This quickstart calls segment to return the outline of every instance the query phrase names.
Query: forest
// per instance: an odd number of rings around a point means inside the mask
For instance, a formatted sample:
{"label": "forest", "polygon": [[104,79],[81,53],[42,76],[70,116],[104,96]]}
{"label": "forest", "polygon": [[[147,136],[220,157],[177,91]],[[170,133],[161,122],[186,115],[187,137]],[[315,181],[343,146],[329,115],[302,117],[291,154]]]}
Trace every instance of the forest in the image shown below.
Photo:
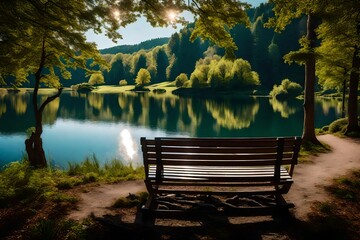
{"label": "forest", "polygon": [[[199,75],[207,75],[210,62],[213,58],[218,60],[225,55],[225,50],[216,46],[207,40],[196,39],[191,42],[190,37],[194,27],[194,23],[190,23],[179,32],[172,35],[169,39],[165,38],[154,39],[135,45],[126,45],[100,50],[103,57],[110,65],[110,69],[101,69],[95,66],[91,69],[101,71],[105,82],[99,82],[109,85],[118,85],[121,80],[126,80],[126,84],[135,84],[136,75],[141,68],[145,68],[150,72],[152,84],[167,81],[174,81],[181,73],[185,73],[188,79],[195,82],[195,86],[205,82],[210,75],[199,79]],[[281,33],[276,33],[273,28],[266,28],[264,24],[269,18],[274,16],[272,4],[267,3],[247,10],[251,23],[249,27],[239,24],[232,29],[231,33],[238,49],[235,53],[236,59],[243,59],[242,63],[251,76],[248,80],[254,85],[260,85],[267,90],[271,90],[274,84],[280,84],[284,78],[303,85],[303,67],[294,64],[290,65],[284,62],[282,58],[285,54],[300,48],[298,38],[306,33],[305,25],[306,17],[295,20]],[[65,87],[89,81],[90,77],[83,69],[70,70],[72,77],[70,82],[60,77],[61,83]],[[26,87],[32,87],[32,81],[23,85]],[[212,81],[211,86],[218,85]],[[86,63],[90,66],[91,60]],[[230,79],[234,76],[226,76]],[[229,84],[230,88],[234,84]]]}

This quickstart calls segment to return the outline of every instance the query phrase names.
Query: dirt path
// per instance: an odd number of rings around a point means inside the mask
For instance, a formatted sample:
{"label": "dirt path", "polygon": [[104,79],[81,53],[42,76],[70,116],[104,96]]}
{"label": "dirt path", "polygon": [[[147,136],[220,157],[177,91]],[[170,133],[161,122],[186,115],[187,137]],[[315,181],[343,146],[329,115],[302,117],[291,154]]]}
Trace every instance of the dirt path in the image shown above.
{"label": "dirt path", "polygon": [[[332,179],[345,174],[350,170],[356,168],[360,168],[360,143],[350,139],[343,139],[330,135],[325,135],[318,138],[332,147],[333,151],[313,158],[312,163],[300,164],[295,167],[294,178],[294,183],[286,197],[289,201],[293,202],[296,206],[294,213],[297,218],[302,220],[306,220],[307,213],[311,210],[311,205],[317,201],[323,201],[327,199],[327,195],[323,187],[330,184]],[[108,184],[88,189],[86,192],[80,193],[80,201],[78,204],[78,209],[69,214],[69,218],[76,219],[83,219],[93,213],[97,216],[101,216],[107,214],[112,213],[110,207],[116,199],[122,196],[126,196],[130,193],[134,193],[146,191],[143,181],[131,181],[117,184]]]}
{"label": "dirt path", "polygon": [[333,151],[313,158],[311,163],[300,164],[296,166],[293,177],[295,182],[286,197],[288,200],[294,203],[296,207],[294,211],[296,218],[303,220],[306,220],[307,216],[311,209],[312,204],[317,201],[325,201],[329,197],[324,189],[324,186],[330,185],[333,179],[345,174],[349,171],[356,168],[360,168],[360,142],[346,138],[339,138],[332,135],[325,135],[317,137],[319,140],[324,142],[331,146],[332,150]]}
{"label": "dirt path", "polygon": [[83,219],[87,217],[92,213],[96,216],[101,216],[112,213],[111,206],[119,197],[128,196],[129,193],[136,193],[146,191],[143,181],[130,181],[114,184],[106,184],[88,189],[84,192],[80,193],[80,200],[75,211],[70,212],[68,217],[72,219],[77,220]]}

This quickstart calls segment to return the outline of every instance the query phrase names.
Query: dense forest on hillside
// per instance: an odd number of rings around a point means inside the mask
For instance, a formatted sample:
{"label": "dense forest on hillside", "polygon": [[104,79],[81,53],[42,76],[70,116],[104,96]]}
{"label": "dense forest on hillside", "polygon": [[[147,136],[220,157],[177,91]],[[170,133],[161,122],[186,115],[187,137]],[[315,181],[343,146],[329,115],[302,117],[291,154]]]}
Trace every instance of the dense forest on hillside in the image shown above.
{"label": "dense forest on hillside", "polygon": [[[147,69],[151,75],[151,84],[166,81],[174,81],[179,74],[185,73],[189,79],[196,67],[196,63],[200,60],[204,61],[208,57],[212,57],[215,55],[224,56],[225,51],[215,46],[208,41],[203,41],[198,38],[194,41],[190,41],[190,37],[194,24],[190,24],[174,34],[169,39],[165,38],[161,38],[148,41],[135,45],[127,45],[101,50],[104,58],[110,65],[111,69],[100,69],[96,66],[92,69],[101,71],[106,85],[118,85],[121,80],[126,80],[126,84],[134,84],[136,75],[141,68]],[[290,51],[299,49],[299,38],[305,34],[306,23],[305,19],[296,20],[286,28],[286,30],[280,33],[276,33],[273,29],[265,28],[264,24],[269,18],[273,16],[272,4],[262,4],[258,7],[247,10],[252,25],[248,28],[243,25],[238,25],[230,31],[239,50],[235,51],[236,58],[241,58],[250,63],[252,70],[258,73],[260,82],[263,87],[270,90],[274,84],[280,84],[282,80],[286,78],[303,85],[303,67],[299,66],[295,64],[291,65],[284,63],[283,56]],[[72,80],[61,80],[62,85],[66,87],[83,82],[88,82],[90,76],[86,75],[84,70],[72,70]],[[29,83],[23,86],[31,86],[31,80]],[[89,66],[92,61],[88,61]]]}

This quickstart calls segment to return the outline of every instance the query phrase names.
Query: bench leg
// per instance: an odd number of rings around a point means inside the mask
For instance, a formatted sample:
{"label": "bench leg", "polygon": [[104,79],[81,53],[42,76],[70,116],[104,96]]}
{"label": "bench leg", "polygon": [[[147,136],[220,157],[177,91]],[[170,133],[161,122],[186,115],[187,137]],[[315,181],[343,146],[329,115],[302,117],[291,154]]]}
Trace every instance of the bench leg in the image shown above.
{"label": "bench leg", "polygon": [[149,193],[149,196],[145,204],[146,205],[143,205],[141,209],[142,215],[142,222],[145,224],[152,224],[153,221],[154,223],[155,218],[154,218],[152,210],[156,209],[157,205],[157,201],[156,201],[154,193]]}

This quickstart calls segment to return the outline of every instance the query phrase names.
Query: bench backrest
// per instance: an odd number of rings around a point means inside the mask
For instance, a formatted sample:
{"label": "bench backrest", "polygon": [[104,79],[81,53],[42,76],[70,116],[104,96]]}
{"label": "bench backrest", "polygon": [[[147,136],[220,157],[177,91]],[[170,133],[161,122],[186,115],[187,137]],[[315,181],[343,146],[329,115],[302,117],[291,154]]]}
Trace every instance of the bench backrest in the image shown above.
{"label": "bench backrest", "polygon": [[166,165],[175,166],[179,165],[188,166],[235,167],[241,167],[274,166],[275,170],[275,178],[280,178],[280,165],[290,165],[289,174],[292,175],[294,167],[297,163],[298,154],[301,142],[301,137],[280,137],[278,138],[159,138],[151,139],[141,138],[141,140],[146,178],[148,178],[150,166],[156,167],[156,178],[160,180],[162,170]]}

